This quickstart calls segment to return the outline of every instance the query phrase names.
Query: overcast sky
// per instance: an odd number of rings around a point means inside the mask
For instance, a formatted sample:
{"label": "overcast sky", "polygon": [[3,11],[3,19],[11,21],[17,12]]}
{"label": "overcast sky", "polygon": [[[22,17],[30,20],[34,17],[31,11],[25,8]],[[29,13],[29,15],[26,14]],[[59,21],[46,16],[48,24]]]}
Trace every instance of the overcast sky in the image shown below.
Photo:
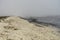
{"label": "overcast sky", "polygon": [[6,15],[10,15],[23,16],[42,16],[55,15],[60,15],[60,0],[0,0],[0,15],[3,15],[1,16]]}

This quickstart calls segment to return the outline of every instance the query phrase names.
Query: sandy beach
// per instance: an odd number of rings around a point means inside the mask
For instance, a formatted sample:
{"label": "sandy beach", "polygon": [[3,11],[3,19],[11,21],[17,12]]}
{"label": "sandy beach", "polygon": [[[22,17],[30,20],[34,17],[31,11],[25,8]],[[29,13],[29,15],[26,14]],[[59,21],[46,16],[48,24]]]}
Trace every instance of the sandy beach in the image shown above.
{"label": "sandy beach", "polygon": [[[39,24],[33,23],[29,23],[28,21],[23,19],[19,17],[11,16],[13,17],[8,17],[3,20],[1,18],[0,23],[0,40],[60,40],[60,33],[59,33],[54,29],[50,26],[52,25],[46,26]],[[35,26],[35,24],[36,24],[36,25]],[[40,26],[37,26],[38,25]]]}

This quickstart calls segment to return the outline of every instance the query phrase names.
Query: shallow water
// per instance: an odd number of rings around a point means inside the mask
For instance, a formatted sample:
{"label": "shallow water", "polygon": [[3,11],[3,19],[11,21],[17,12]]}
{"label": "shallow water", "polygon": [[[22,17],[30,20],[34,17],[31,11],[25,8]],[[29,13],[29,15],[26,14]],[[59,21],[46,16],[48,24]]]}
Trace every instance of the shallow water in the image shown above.
{"label": "shallow water", "polygon": [[60,28],[60,16],[57,16],[53,17],[43,17],[37,18],[37,21],[40,22],[48,23],[53,24],[58,28]]}

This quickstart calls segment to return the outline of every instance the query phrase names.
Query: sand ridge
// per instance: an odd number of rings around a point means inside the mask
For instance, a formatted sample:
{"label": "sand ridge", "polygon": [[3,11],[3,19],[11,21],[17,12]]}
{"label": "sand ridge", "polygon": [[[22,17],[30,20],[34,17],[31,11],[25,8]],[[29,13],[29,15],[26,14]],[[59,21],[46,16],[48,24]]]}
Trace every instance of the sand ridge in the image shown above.
{"label": "sand ridge", "polygon": [[3,20],[5,21],[0,22],[0,40],[60,40],[60,35],[53,29],[52,28],[41,25],[39,25],[43,27],[39,27],[35,25],[32,23],[30,23],[26,20],[22,19],[18,17],[14,17],[16,16],[12,17],[9,17],[5,19]]}

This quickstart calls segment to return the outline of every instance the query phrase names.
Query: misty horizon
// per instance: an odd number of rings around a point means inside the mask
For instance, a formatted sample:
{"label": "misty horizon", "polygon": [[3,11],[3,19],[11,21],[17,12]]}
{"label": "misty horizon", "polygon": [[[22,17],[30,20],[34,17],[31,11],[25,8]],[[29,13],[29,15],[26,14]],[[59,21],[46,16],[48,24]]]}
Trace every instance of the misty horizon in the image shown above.
{"label": "misty horizon", "polygon": [[60,15],[60,1],[58,0],[0,0],[0,16],[35,16],[39,17],[43,16],[47,16]]}

